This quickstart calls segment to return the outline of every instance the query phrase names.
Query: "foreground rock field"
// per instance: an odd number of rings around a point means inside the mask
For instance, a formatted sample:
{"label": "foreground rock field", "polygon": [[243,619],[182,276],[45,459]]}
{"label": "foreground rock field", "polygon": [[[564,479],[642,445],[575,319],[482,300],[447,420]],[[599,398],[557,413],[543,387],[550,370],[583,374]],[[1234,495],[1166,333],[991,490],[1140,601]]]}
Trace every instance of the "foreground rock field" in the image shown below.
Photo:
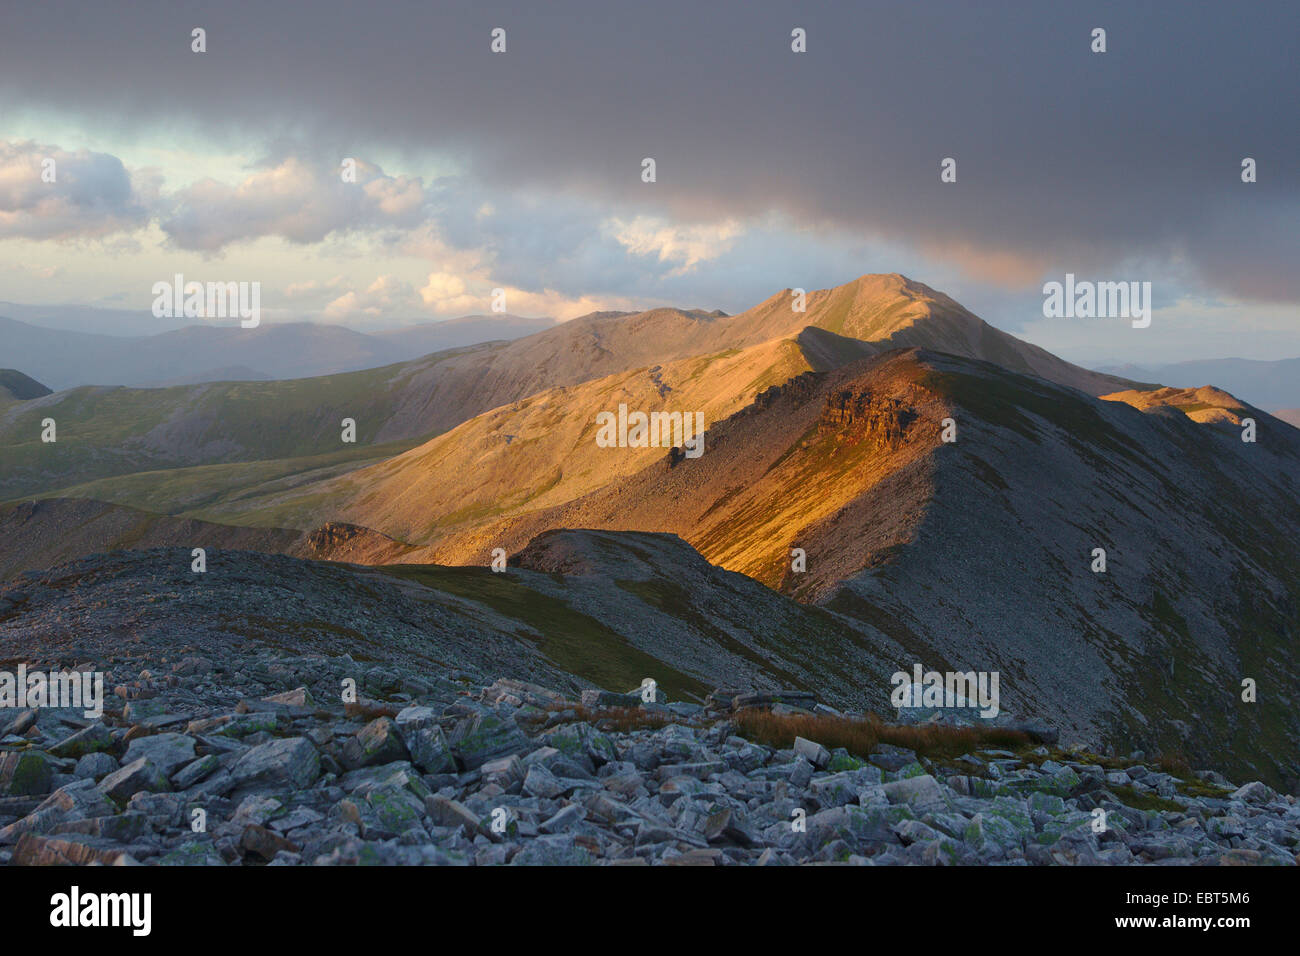
{"label": "foreground rock field", "polygon": [[[105,687],[109,701],[99,721],[69,710],[0,710],[0,863],[156,865],[435,864],[439,865],[1138,864],[1295,864],[1300,842],[1300,805],[1258,782],[1236,787],[1211,772],[1173,776],[1135,756],[1121,760],[1027,743],[1016,752],[994,749],[933,761],[903,748],[881,745],[865,761],[803,738],[780,750],[738,735],[738,708],[761,708],[783,717],[818,709],[806,696],[716,692],[705,705],[643,703],[635,696],[587,691],[580,702],[530,683],[502,679],[484,688],[454,671],[434,678],[341,657],[288,657],[265,654],[232,663],[194,656],[128,674],[120,662]],[[340,689],[349,678],[360,688],[357,700],[344,705]]]}

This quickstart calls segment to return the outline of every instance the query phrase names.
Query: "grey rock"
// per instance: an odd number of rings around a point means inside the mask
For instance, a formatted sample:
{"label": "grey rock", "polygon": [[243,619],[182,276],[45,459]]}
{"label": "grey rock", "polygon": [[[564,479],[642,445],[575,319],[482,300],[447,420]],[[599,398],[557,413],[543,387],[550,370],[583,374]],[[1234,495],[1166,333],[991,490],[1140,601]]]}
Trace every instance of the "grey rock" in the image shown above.
{"label": "grey rock", "polygon": [[120,762],[109,754],[101,752],[92,752],[85,755],[78,760],[73,774],[80,779],[98,780],[119,768]]}
{"label": "grey rock", "polygon": [[527,795],[547,799],[554,799],[565,792],[565,788],[557,777],[548,768],[545,764],[538,763],[528,767],[522,786],[523,793]]}
{"label": "grey rock", "polygon": [[285,787],[298,790],[308,788],[320,776],[320,756],[314,745],[305,736],[275,740],[252,748],[241,756],[231,768],[231,782],[236,788],[245,789],[256,787]]}
{"label": "grey rock", "polygon": [[369,723],[345,743],[343,751],[343,764],[350,769],[374,765],[379,765],[407,759],[410,755],[394,721],[387,716],[377,718]]}
{"label": "grey rock", "polygon": [[42,753],[34,751],[0,752],[0,796],[36,796],[49,793],[53,784],[54,768],[52,762]]}
{"label": "grey rock", "polygon": [[181,769],[174,772],[171,777],[172,782],[175,787],[182,790],[188,789],[208,777],[221,767],[221,759],[214,754],[208,754],[187,764]]}
{"label": "grey rock", "polygon": [[140,757],[104,777],[99,785],[102,792],[119,803],[124,804],[135,794],[142,791],[149,792],[161,792],[170,790],[171,786],[166,774],[146,757]]}
{"label": "grey rock", "polygon": [[591,709],[609,708],[613,707],[622,708],[636,708],[641,706],[642,701],[639,695],[634,693],[622,694],[596,689],[591,689],[582,691],[581,702],[584,707]]}
{"label": "grey rock", "polygon": [[169,776],[178,768],[194,760],[195,756],[195,743],[193,738],[180,733],[164,733],[132,740],[129,745],[123,758],[124,765],[145,757],[165,775]]}
{"label": "grey rock", "polygon": [[425,800],[425,808],[434,824],[443,827],[462,827],[471,835],[483,831],[479,817],[460,802],[438,795],[433,795]]}
{"label": "grey rock", "polygon": [[467,716],[457,723],[448,740],[453,753],[466,769],[473,770],[494,759],[512,754],[525,754],[535,746],[512,719],[495,714],[477,712]]}
{"label": "grey rock", "polygon": [[926,774],[883,784],[883,791],[891,804],[906,804],[917,814],[948,812],[951,808],[950,799],[933,776]]}
{"label": "grey rock", "polygon": [[92,753],[106,751],[112,747],[113,739],[111,732],[102,723],[94,722],[61,741],[50,749],[50,753],[59,757],[78,758]]}
{"label": "grey rock", "polygon": [[545,834],[552,834],[564,832],[571,830],[585,819],[586,813],[583,807],[577,804],[569,804],[538,826],[539,832]]}
{"label": "grey rock", "polygon": [[801,737],[796,737],[794,744],[794,751],[806,759],[817,769],[824,769],[830,763],[830,753],[823,745]]}
{"label": "grey rock", "polygon": [[1244,785],[1232,793],[1231,799],[1238,800],[1253,804],[1265,804],[1274,800],[1278,794],[1260,781],[1254,781]]}
{"label": "grey rock", "polygon": [[428,774],[454,773],[457,768],[455,757],[443,731],[432,708],[420,706],[412,706],[401,710],[396,719],[397,728],[407,746],[413,763]]}

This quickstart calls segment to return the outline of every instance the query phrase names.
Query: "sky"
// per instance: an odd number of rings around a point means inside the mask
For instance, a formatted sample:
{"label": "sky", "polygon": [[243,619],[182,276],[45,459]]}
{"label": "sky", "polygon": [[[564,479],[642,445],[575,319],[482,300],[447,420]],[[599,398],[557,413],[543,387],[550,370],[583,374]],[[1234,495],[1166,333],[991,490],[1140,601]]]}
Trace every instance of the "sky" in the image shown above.
{"label": "sky", "polygon": [[[740,311],[787,287],[828,288],[868,272],[900,272],[949,294],[989,322],[1078,362],[1139,364],[1212,357],[1282,358],[1300,354],[1300,5],[1290,2],[956,3],[592,2],[139,2],[129,5],[47,2],[0,10],[0,301],[148,312],[158,280],[259,281],[267,320],[311,319],[369,330],[487,311],[498,288],[510,313],[570,318],[595,310],[668,306]],[[1122,320],[1045,318],[1043,284],[1069,274],[1095,281],[1150,281],[1155,315],[1145,330]],[[793,29],[806,31],[806,53],[791,50]],[[1255,160],[1256,182],[1241,181],[1244,158]],[[957,181],[941,181],[941,162],[952,158]],[[495,28],[505,30],[505,53],[491,51]],[[655,182],[643,182],[643,159],[655,159]],[[193,29],[205,30],[206,51],[193,51]],[[1105,29],[1106,52],[1094,52],[1094,29]],[[56,181],[41,181],[50,158]],[[355,183],[341,172],[354,159]]]}

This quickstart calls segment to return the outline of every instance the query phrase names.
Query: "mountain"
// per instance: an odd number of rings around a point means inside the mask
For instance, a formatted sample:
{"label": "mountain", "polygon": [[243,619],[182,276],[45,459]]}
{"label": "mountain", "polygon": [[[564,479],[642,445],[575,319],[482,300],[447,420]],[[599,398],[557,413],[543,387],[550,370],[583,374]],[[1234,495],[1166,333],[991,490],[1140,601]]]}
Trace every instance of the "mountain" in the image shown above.
{"label": "mountain", "polygon": [[[723,419],[749,404],[759,392],[808,370],[808,360],[796,341],[779,340],[619,373],[577,385],[548,389],[489,411],[403,453],[365,467],[276,490],[246,495],[222,508],[219,519],[306,528],[340,516],[414,544],[434,544],[450,535],[477,530],[488,534],[497,519],[561,504],[626,478],[667,454],[664,448],[596,448],[596,414],[625,406],[647,410],[698,411],[707,423]],[[436,548],[431,559],[460,564],[480,557],[462,549],[448,553]]]}
{"label": "mountain", "polygon": [[[712,565],[787,594],[815,616],[759,633],[800,637],[817,621],[835,636],[799,663],[790,649],[778,657],[787,683],[808,686],[810,658],[840,669],[831,683],[877,703],[885,692],[879,669],[989,670],[1001,674],[1003,706],[1018,714],[1050,719],[1065,734],[1108,746],[1170,753],[1281,784],[1297,777],[1300,612],[1293,596],[1300,592],[1300,433],[1224,393],[1132,392],[1109,401],[977,360],[912,349],[889,352],[761,389],[757,400],[709,427],[703,456],[689,460],[651,449],[645,465],[600,481],[587,493],[547,507],[502,499],[499,515],[457,498],[469,481],[438,497],[437,481],[461,480],[451,466],[488,486],[503,464],[482,466],[457,429],[446,437],[463,452],[402,493],[419,472],[395,473],[392,489],[370,474],[350,501],[328,484],[307,494],[340,524],[366,526],[400,541],[397,573],[451,587],[498,581],[486,568],[443,568],[444,561],[486,564],[495,546],[511,552],[520,571],[537,571],[529,589],[547,591],[546,575],[563,574],[566,598],[596,620],[626,622],[625,638],[651,654],[666,625],[637,620],[622,603],[624,590],[679,616],[704,603],[718,628],[735,616],[734,600],[681,593]],[[708,561],[649,559],[646,534],[679,536]],[[1246,444],[1231,417],[1198,416],[1209,398],[1258,420],[1257,442]],[[542,439],[527,435],[496,450],[530,455]],[[1241,702],[1240,682],[1258,681],[1259,703]],[[751,585],[741,598],[773,614]],[[1106,571],[1093,571],[1096,547],[1106,549]],[[806,571],[792,570],[793,548],[806,554]],[[956,442],[942,441],[946,418],[956,424]],[[649,576],[634,569],[647,563],[669,569]],[[553,396],[532,411],[543,423]],[[588,438],[555,436],[594,451]],[[488,500],[512,482],[508,469]],[[374,469],[396,468],[409,453]],[[618,459],[634,449],[604,449]]]}
{"label": "mountain", "polygon": [[[899,275],[867,275],[837,288],[809,293],[802,313],[788,290],[739,315],[662,308],[640,313],[595,313],[520,339],[448,350],[406,363],[323,377],[261,383],[215,383],[164,390],[76,389],[49,397],[41,408],[0,410],[0,446],[17,446],[14,468],[0,478],[0,498],[56,492],[86,496],[85,483],[121,474],[204,465],[341,455],[341,420],[356,420],[358,445],[430,439],[489,411],[502,409],[551,389],[569,388],[642,369],[651,384],[661,368],[677,369],[688,379],[692,362],[713,365],[743,354],[749,368],[747,381],[735,370],[730,394],[714,390],[716,410],[725,415],[751,400],[758,391],[805,370],[829,368],[900,345],[927,347],[990,360],[1097,394],[1133,386],[1132,382],[1083,370],[991,327],[942,294]],[[56,452],[32,445],[42,417],[58,419],[65,446]],[[99,486],[95,493],[113,495],[113,489]],[[128,505],[141,501],[110,497]],[[345,455],[363,458],[360,448]]]}
{"label": "mountain", "polygon": [[468,317],[365,334],[340,326],[305,322],[265,323],[251,330],[227,325],[194,325],[143,336],[112,335],[43,327],[0,316],[0,355],[61,390],[82,386],[154,386],[230,380],[292,379],[353,371],[410,360],[430,353],[489,341],[510,339],[540,331],[555,324],[550,319],[530,319],[505,314]]}
{"label": "mountain", "polygon": [[[978,357],[1096,394],[1134,383],[1087,372],[992,328],[944,295],[899,275],[869,275],[837,288],[809,293],[802,313],[789,289],[736,316],[672,310],[577,319],[552,332],[500,346],[489,358],[490,368],[515,368],[526,355],[536,357],[518,370],[528,384],[499,394],[497,406],[392,459],[272,495],[247,495],[221,518],[307,528],[335,518],[378,529],[408,543],[428,546],[427,559],[452,563],[480,562],[514,518],[555,508],[630,475],[664,456],[662,449],[595,449],[596,414],[626,406],[645,411],[699,411],[712,424],[748,406],[762,391],[808,371],[833,369],[902,344],[921,343],[959,355]],[[572,385],[575,369],[617,368],[620,363],[634,368]],[[538,370],[547,370],[565,386],[546,389]],[[508,536],[512,546],[521,546],[523,531]],[[652,355],[663,356],[659,363],[637,367]],[[515,392],[529,393],[526,398],[504,401]]]}
{"label": "mountain", "polygon": [[[320,556],[385,565],[380,573],[491,604],[493,613],[532,614],[546,654],[564,670],[603,664],[609,631],[619,634],[618,666],[643,670],[657,659],[683,687],[734,671],[878,702],[888,689],[882,674],[912,667],[999,672],[1007,710],[1049,720],[1072,738],[1188,758],[1283,785],[1298,779],[1300,676],[1300,433],[1221,388],[1155,387],[1084,371],[995,331],[943,296],[900,276],[870,276],[808,296],[804,313],[786,291],[737,316],[669,309],[589,316],[516,341],[478,345],[363,372],[285,382],[212,384],[163,390],[79,389],[0,407],[9,495],[58,494],[117,502],[102,514],[72,503],[16,504],[5,515],[7,537],[29,549],[7,566],[67,559],[86,549],[147,543],[188,549],[199,535],[226,546],[308,555],[316,531]],[[704,413],[708,429],[700,458],[661,448],[598,448],[595,415],[618,407]],[[47,447],[35,437],[42,417],[59,419],[59,443]],[[340,417],[356,417],[362,445],[339,445]],[[505,576],[483,568],[497,547],[515,556]],[[1258,682],[1258,703],[1241,700],[1245,679]],[[1242,419],[1256,420],[1256,442],[1243,441]],[[646,617],[645,606],[692,626]]]}
{"label": "mountain", "polygon": [[46,329],[117,336],[146,336],[182,328],[193,323],[193,319],[153,316],[150,309],[130,310],[68,304],[40,305],[0,301],[0,315],[19,322]]}
{"label": "mountain", "polygon": [[176,377],[156,384],[162,387],[180,385],[198,384],[213,382],[268,381],[274,377],[245,365],[237,365],[214,368],[207,368],[201,371]]}
{"label": "mountain", "polygon": [[[927,667],[1000,671],[1006,705],[1018,714],[1050,715],[1065,732],[1210,760],[1219,749],[1226,764],[1277,781],[1296,779],[1300,718],[1293,692],[1300,684],[1300,433],[1234,398],[1231,407],[1258,420],[1258,442],[1242,443],[1240,428],[1217,415],[1198,422],[1195,403],[1107,401],[985,362],[905,349],[825,372],[804,373],[709,429],[700,459],[675,459],[662,452],[642,469],[569,502],[500,515],[476,513],[463,522],[418,486],[406,497],[382,489],[338,506],[338,516],[428,547],[419,560],[487,563],[491,547],[517,551],[548,530],[574,527],[678,534],[715,565],[744,574],[801,600],[873,626]],[[1238,697],[1244,677],[1269,688],[1248,706]],[[807,552],[807,572],[791,573],[792,548]],[[957,441],[942,442],[944,419],[957,423]],[[1106,551],[1107,571],[1092,571],[1097,547]]]}
{"label": "mountain", "polygon": [[14,369],[0,369],[0,400],[6,399],[20,401],[25,401],[51,394],[51,389],[25,374]]}
{"label": "mountain", "polygon": [[1153,366],[1124,365],[1107,368],[1102,371],[1141,381],[1156,382],[1179,387],[1197,387],[1209,384],[1223,389],[1269,411],[1300,407],[1300,358],[1266,361],[1229,358],[1225,359],[1200,360]]}
{"label": "mountain", "polygon": [[371,333],[371,336],[393,345],[405,356],[419,356],[494,340],[512,340],[547,330],[557,323],[551,318],[532,318],[503,314],[488,315],[472,315],[443,321],[423,323]]}
{"label": "mountain", "polygon": [[1241,425],[1243,420],[1253,414],[1243,402],[1224,390],[1208,386],[1197,388],[1181,388],[1167,387],[1152,389],[1131,389],[1100,396],[1103,400],[1123,402],[1143,411],[1168,408],[1176,410],[1196,422]]}

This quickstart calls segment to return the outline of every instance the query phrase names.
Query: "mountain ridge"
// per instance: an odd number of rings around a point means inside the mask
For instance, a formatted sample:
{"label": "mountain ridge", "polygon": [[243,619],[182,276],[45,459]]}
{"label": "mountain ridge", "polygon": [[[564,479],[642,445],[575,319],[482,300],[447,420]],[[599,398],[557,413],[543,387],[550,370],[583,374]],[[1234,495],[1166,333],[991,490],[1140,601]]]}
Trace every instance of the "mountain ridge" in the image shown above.
{"label": "mountain ridge", "polygon": [[439,351],[533,334],[554,325],[553,320],[504,315],[477,315],[368,333],[333,324],[302,321],[267,322],[251,329],[200,323],[144,335],[119,336],[80,330],[58,329],[0,316],[0,354],[61,390],[85,386],[155,387],[220,380],[202,376],[247,370],[252,379],[291,379],[363,370],[410,360]]}

